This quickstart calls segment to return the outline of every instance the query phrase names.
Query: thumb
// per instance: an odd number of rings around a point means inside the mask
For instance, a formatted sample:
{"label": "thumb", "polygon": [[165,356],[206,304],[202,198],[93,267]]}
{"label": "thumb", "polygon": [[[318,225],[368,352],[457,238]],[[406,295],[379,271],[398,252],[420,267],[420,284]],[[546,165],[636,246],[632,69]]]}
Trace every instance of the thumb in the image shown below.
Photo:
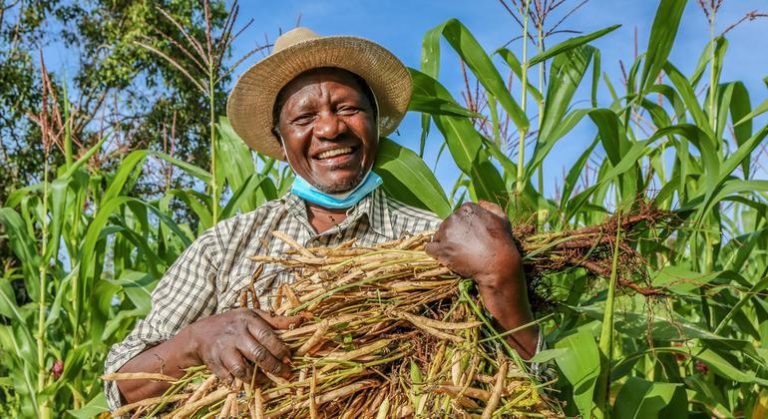
{"label": "thumb", "polygon": [[288,330],[301,324],[306,318],[304,315],[284,316],[278,316],[259,309],[254,309],[253,311],[269,324],[274,330]]}

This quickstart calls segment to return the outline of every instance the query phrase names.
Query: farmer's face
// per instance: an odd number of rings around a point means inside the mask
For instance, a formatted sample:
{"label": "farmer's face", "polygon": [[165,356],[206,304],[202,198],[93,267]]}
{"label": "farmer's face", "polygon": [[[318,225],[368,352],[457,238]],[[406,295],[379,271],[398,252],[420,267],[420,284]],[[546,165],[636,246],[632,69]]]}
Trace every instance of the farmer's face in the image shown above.
{"label": "farmer's face", "polygon": [[326,193],[338,193],[347,191],[355,187],[373,165],[377,150],[377,142],[373,108],[358,82],[349,74],[335,69],[320,69],[297,77],[284,87],[283,96],[285,100],[279,115],[278,129],[283,139],[283,149],[289,163],[294,171],[314,186]]}

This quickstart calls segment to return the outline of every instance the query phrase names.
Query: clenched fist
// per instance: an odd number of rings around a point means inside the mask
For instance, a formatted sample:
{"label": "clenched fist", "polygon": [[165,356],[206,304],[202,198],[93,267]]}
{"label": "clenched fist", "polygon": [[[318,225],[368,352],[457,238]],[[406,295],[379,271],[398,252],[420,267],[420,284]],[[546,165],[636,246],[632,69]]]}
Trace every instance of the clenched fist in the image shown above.
{"label": "clenched fist", "polygon": [[[426,252],[442,264],[458,274],[473,279],[476,284],[483,304],[493,317],[499,327],[505,331],[532,323],[533,317],[527,295],[527,288],[522,268],[522,259],[513,239],[510,222],[501,208],[494,204],[484,201],[477,203],[465,203],[453,214],[444,220],[433,237],[433,241],[426,246]],[[535,354],[538,340],[538,327],[534,325],[507,336],[507,341],[524,358],[529,358]]]}
{"label": "clenched fist", "polygon": [[513,240],[510,222],[500,207],[484,200],[478,203],[465,203],[453,214],[443,221],[433,238],[433,241],[426,246],[426,252],[456,273],[475,280],[480,288],[491,288],[506,287],[510,281],[523,282],[521,256]]}

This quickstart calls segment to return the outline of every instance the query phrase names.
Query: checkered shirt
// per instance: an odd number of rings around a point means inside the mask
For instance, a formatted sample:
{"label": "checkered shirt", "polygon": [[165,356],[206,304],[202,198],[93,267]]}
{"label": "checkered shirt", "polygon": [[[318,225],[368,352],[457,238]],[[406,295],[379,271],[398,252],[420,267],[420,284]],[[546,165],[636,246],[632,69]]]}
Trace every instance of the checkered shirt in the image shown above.
{"label": "checkered shirt", "polygon": [[[170,339],[183,327],[199,319],[236,308],[239,304],[239,292],[248,285],[259,263],[251,260],[248,256],[261,255],[282,255],[289,249],[287,244],[271,236],[274,231],[284,232],[306,247],[334,246],[354,238],[359,246],[373,246],[427,230],[437,229],[441,220],[433,214],[404,204],[387,196],[382,188],[378,188],[348,211],[346,219],[326,232],[318,235],[308,221],[305,201],[290,193],[282,198],[268,202],[256,210],[222,221],[199,237],[171,266],[152,293],[152,309],[145,319],[139,321],[132,332],[120,343],[111,348],[105,364],[105,373],[116,372],[128,361],[146,349]],[[292,274],[278,264],[266,264],[255,284],[261,306],[269,308],[269,299],[281,284],[293,282]],[[104,384],[109,406],[112,411],[121,405],[121,398],[115,382],[109,381]]]}

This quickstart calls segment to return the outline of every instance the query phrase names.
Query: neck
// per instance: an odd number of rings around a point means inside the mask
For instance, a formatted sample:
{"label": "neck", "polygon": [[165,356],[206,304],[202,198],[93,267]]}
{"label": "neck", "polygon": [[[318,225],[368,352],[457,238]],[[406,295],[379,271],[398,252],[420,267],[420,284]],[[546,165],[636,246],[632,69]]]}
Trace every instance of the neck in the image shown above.
{"label": "neck", "polygon": [[348,209],[329,209],[307,201],[308,220],[311,226],[315,229],[317,233],[322,233],[330,229],[339,224],[346,219]]}

